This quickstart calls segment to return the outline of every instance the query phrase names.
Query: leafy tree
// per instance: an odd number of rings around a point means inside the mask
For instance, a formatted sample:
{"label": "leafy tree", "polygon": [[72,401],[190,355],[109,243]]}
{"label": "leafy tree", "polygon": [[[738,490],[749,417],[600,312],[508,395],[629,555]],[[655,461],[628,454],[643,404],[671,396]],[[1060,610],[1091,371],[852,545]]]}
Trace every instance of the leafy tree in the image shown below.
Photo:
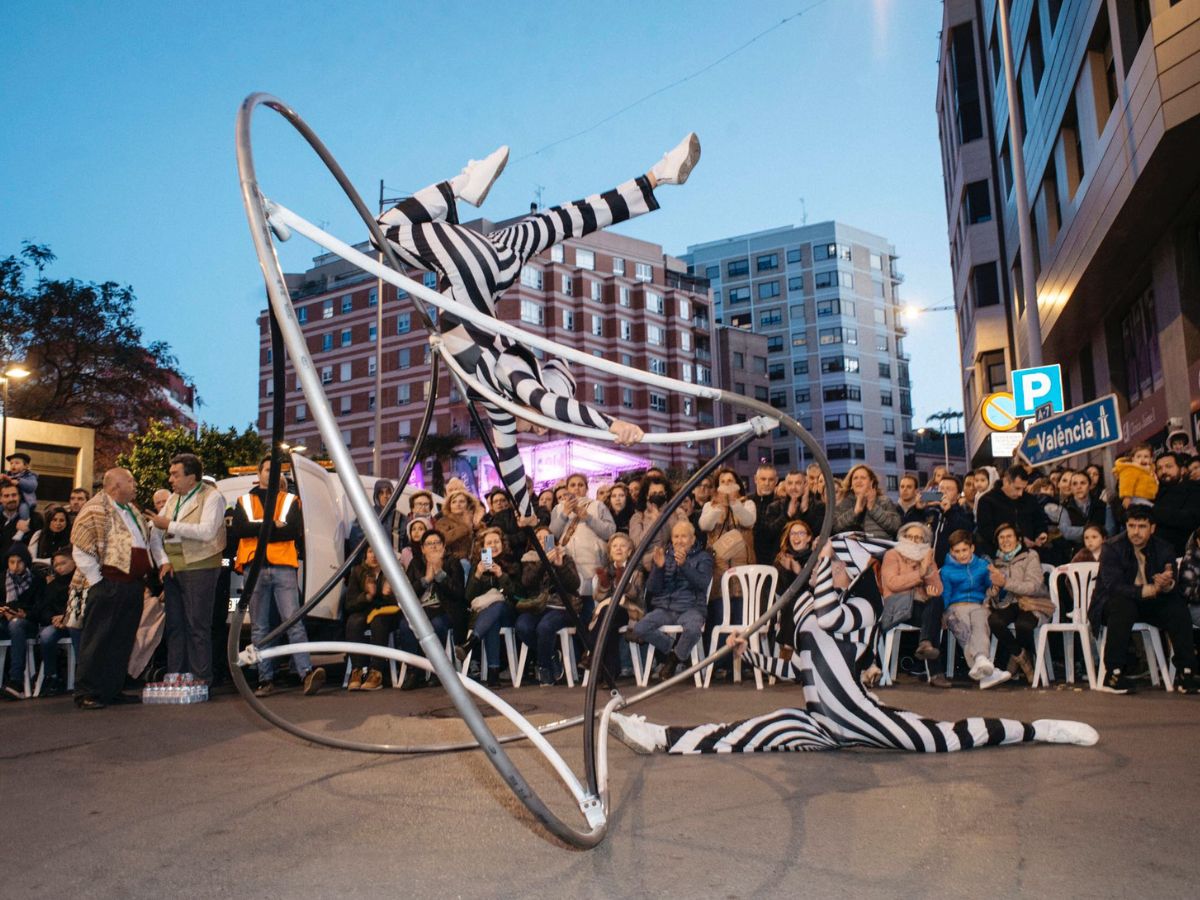
{"label": "leafy tree", "polygon": [[0,259],[0,358],[9,361],[22,361],[32,375],[10,394],[11,413],[18,417],[94,428],[96,432],[96,467],[106,469],[129,444],[130,434],[143,430],[153,419],[177,421],[179,417],[166,395],[167,371],[176,369],[177,362],[166,342],[143,343],[142,331],[135,322],[135,297],[132,288],[109,281],[102,283],[49,279],[42,272],[56,258],[48,247],[25,242],[20,253]]}
{"label": "leafy tree", "polygon": [[223,430],[202,424],[198,436],[187,427],[154,420],[144,432],[133,437],[131,448],[119,457],[116,464],[130,469],[138,485],[138,503],[148,505],[155,490],[166,486],[170,460],[176,453],[193,452],[201,459],[205,473],[219,479],[227,476],[228,469],[235,466],[256,465],[265,453],[265,445],[252,424],[239,434],[232,426]]}

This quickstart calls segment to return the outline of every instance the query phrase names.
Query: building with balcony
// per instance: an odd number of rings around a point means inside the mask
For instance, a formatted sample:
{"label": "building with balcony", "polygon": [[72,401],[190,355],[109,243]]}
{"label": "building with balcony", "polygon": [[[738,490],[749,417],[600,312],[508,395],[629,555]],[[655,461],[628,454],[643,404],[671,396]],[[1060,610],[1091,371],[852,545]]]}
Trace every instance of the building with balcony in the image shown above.
{"label": "building with balcony", "polygon": [[[711,282],[713,315],[718,325],[748,331],[765,337],[767,385],[751,384],[757,355],[744,358],[751,369],[738,379],[736,365],[725,388],[761,398],[801,422],[823,446],[836,475],[846,473],[855,463],[864,462],[874,468],[889,490],[896,490],[900,474],[913,467],[909,359],[903,348],[904,331],[897,319],[899,275],[894,247],[882,237],[833,221],[798,227],[787,226],[689,246],[684,258],[691,272]],[[809,461],[805,449],[790,433],[780,430],[772,436],[769,459],[782,470],[801,468]]]}
{"label": "building with balcony", "polygon": [[[1029,361],[1022,266],[1031,265],[1041,326],[1044,363],[1062,365],[1067,407],[1116,392],[1122,412],[1125,441],[1113,453],[1141,440],[1161,441],[1172,420],[1195,431],[1200,412],[1200,165],[1200,0],[1011,0],[1010,19],[1025,172],[1014,172],[997,0],[946,0],[941,38],[937,106],[965,398],[967,456],[975,466],[992,461],[987,431],[978,414],[982,398],[1008,388],[1011,371]],[[1015,177],[1024,178],[1030,200],[1031,259],[1022,261],[1014,189]]]}

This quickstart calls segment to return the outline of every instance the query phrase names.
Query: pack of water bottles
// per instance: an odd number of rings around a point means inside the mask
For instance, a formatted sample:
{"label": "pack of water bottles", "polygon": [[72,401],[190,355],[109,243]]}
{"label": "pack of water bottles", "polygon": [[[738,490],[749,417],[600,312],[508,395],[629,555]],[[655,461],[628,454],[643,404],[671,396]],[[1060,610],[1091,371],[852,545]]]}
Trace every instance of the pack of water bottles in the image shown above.
{"label": "pack of water bottles", "polygon": [[142,703],[147,704],[180,705],[208,701],[208,684],[197,680],[191,672],[184,673],[167,673],[162,682],[150,682],[145,685],[142,692]]}

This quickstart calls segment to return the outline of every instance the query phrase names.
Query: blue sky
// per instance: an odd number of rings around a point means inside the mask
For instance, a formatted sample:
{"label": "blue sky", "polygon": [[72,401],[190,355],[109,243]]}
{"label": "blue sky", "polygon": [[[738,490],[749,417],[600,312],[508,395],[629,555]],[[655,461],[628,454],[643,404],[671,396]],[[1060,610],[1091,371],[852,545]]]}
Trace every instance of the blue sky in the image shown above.
{"label": "blue sky", "polygon": [[[217,425],[246,425],[257,412],[257,315],[266,303],[239,196],[234,156],[234,115],[244,96],[266,90],[289,102],[321,135],[370,204],[382,178],[393,196],[456,173],[466,160],[508,142],[513,159],[480,212],[495,220],[526,210],[540,185],[546,204],[583,196],[644,171],[690,129],[700,133],[704,157],[686,187],[661,191],[662,210],[619,229],[681,254],[687,245],[739,233],[834,218],[889,238],[900,253],[906,303],[947,303],[951,290],[940,160],[934,109],[941,4],[928,0],[794,0],[790,3],[662,2],[651,3],[73,3],[7,4],[0,16],[9,38],[0,78],[7,122],[0,132],[0,256],[18,251],[22,239],[49,244],[60,259],[51,274],[131,284],[138,295],[138,318],[148,340],[167,340],[202,396],[201,418]],[[255,129],[256,160],[264,192],[350,241],[363,236],[352,209],[298,136],[275,114],[259,113]],[[912,325],[906,347],[913,357],[915,425],[942,408],[961,408],[953,315],[938,312]],[[295,239],[280,250],[287,271],[301,271],[318,249]],[[585,134],[544,149],[602,121],[654,91],[661,91]],[[802,9],[795,17],[705,71],[699,71]]]}

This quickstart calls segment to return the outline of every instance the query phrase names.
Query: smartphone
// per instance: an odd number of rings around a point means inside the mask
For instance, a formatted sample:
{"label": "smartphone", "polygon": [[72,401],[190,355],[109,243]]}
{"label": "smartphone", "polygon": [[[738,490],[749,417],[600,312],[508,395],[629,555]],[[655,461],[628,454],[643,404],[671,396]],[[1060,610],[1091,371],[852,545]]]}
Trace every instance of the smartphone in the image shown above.
{"label": "smartphone", "polygon": [[493,563],[493,552],[491,547],[485,547],[481,553],[481,560],[485,567],[491,567]]}
{"label": "smartphone", "polygon": [[545,537],[543,544],[546,551],[553,550],[555,545],[555,539],[553,534],[549,532]]}
{"label": "smartphone", "polygon": [[937,490],[926,490],[920,495],[923,502],[930,503],[940,502],[943,496],[942,492]]}

